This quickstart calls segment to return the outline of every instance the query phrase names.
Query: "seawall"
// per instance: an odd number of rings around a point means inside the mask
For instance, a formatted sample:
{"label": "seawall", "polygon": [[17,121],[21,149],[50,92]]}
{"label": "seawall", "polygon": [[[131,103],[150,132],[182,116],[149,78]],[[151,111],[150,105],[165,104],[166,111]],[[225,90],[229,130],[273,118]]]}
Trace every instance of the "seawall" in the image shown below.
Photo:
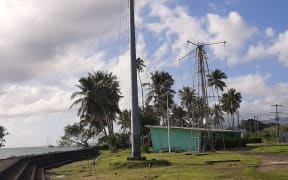
{"label": "seawall", "polygon": [[64,152],[54,152],[45,154],[37,155],[32,155],[12,158],[0,160],[0,179],[3,180],[45,180],[50,179],[48,175],[44,173],[47,170],[58,167],[65,164],[82,160],[96,158],[100,153],[101,148],[97,147],[92,147],[79,150],[68,151]]}

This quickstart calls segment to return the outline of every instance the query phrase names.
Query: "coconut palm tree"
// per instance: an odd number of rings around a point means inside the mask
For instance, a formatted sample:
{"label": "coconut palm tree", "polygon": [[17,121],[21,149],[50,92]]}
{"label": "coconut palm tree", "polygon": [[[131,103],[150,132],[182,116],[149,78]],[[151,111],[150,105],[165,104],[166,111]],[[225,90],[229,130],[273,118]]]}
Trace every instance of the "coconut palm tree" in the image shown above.
{"label": "coconut palm tree", "polygon": [[197,98],[196,94],[195,89],[193,89],[187,86],[185,86],[180,90],[178,91],[181,101],[181,106],[185,108],[187,112],[188,118],[190,121],[190,123],[192,123],[196,121],[195,117],[196,109],[197,109],[196,106]]}
{"label": "coconut palm tree", "polygon": [[137,71],[138,77],[140,84],[141,89],[142,101],[142,110],[144,110],[144,103],[145,105],[144,101],[144,97],[143,86],[141,78],[140,73],[144,71],[145,63],[144,65],[144,60],[142,58],[138,58],[136,59]]}
{"label": "coconut palm tree", "polygon": [[217,92],[218,99],[219,101],[219,89],[222,93],[225,86],[226,88],[226,84],[223,80],[223,79],[227,79],[227,77],[225,73],[218,69],[217,69],[213,71],[211,71],[211,73],[207,75],[208,79],[208,85],[209,87],[213,87],[215,88]]}
{"label": "coconut palm tree", "polygon": [[[76,105],[79,106],[78,113],[82,121],[89,123],[91,127],[93,127],[98,131],[95,133],[99,133],[103,132],[107,136],[113,134],[113,123],[116,119],[116,115],[121,112],[120,111],[118,104],[121,97],[120,92],[119,83],[116,76],[111,73],[100,71],[89,73],[88,72],[88,76],[80,79],[77,87],[81,90],[72,94],[71,99],[76,99],[69,108],[71,108]],[[106,130],[107,127],[108,133]]]}
{"label": "coconut palm tree", "polygon": [[195,104],[196,96],[196,94],[195,89],[189,88],[191,87],[184,86],[180,91],[179,89],[179,94],[181,101],[181,105],[187,109],[188,110]]}
{"label": "coconut palm tree", "polygon": [[172,88],[173,84],[174,84],[174,80],[171,75],[167,72],[161,71],[162,72],[156,71],[153,73],[151,73],[151,83],[149,83],[148,90],[146,101],[147,104],[153,103],[154,111],[156,114],[162,118],[162,124],[165,125],[166,123],[164,120],[166,116],[167,110],[167,101],[168,103],[168,107],[171,108],[174,103],[173,98],[175,92]]}
{"label": "coconut palm tree", "polygon": [[[219,100],[219,89],[222,93],[223,91],[225,86],[226,88],[226,84],[223,80],[223,79],[227,79],[227,77],[225,73],[218,69],[214,69],[216,70],[212,71],[207,75],[208,79],[208,85],[209,87],[213,87],[216,89],[218,102],[220,103]],[[213,118],[215,128],[220,123],[222,123],[223,114],[221,119],[221,112],[223,113],[221,109],[221,106],[215,104],[213,108],[212,109],[212,113],[211,111]]]}
{"label": "coconut palm tree", "polygon": [[118,120],[117,124],[120,125],[121,130],[123,130],[124,134],[125,132],[126,134],[128,129],[128,133],[131,127],[131,111],[129,111],[125,109],[125,110],[122,111],[119,117],[119,122]]}
{"label": "coconut palm tree", "polygon": [[185,118],[187,113],[182,107],[175,105],[172,108],[172,114],[170,120],[171,120],[170,123],[171,121],[171,126],[186,127],[187,125],[186,118]]}
{"label": "coconut palm tree", "polygon": [[[228,114],[226,115],[230,115],[232,123],[232,128],[235,129],[234,122],[234,115],[236,111],[240,108],[240,104],[242,100],[242,98],[241,93],[236,91],[236,89],[232,88],[230,88],[227,93],[224,93],[222,99],[221,98],[222,109]],[[231,125],[228,119],[229,126]]]}
{"label": "coconut palm tree", "polygon": [[211,115],[214,122],[214,126],[215,128],[219,128],[220,125],[221,129],[223,127],[222,124],[224,120],[224,113],[220,105],[214,104],[214,105],[211,110]]}

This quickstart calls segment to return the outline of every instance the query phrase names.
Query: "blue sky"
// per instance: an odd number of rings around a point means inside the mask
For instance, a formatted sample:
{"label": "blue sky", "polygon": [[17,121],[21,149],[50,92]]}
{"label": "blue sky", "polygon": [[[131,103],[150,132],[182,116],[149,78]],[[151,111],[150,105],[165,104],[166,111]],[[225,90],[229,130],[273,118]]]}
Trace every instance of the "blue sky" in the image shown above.
{"label": "blue sky", "polygon": [[[7,138],[7,147],[32,146],[46,146],[48,136],[54,144],[63,134],[63,129],[65,125],[80,121],[76,114],[76,109],[69,109],[71,102],[70,95],[77,90],[76,85],[78,79],[93,70],[105,70],[110,71],[117,75],[120,81],[123,98],[120,104],[121,108],[130,108],[129,51],[129,27],[128,0],[112,0],[102,1],[88,0],[84,1],[68,0],[44,0],[40,2],[36,0],[19,1],[15,0],[0,0],[0,78],[0,124],[5,126],[11,134]],[[174,87],[176,91],[184,85],[191,85],[193,74],[193,60],[191,55],[178,65],[178,59],[194,48],[186,44],[187,40],[195,42],[212,42],[227,41],[226,45],[207,46],[209,69],[213,70],[218,67],[228,75],[227,85],[240,91],[243,97],[240,112],[241,118],[250,118],[258,114],[261,120],[271,119],[273,116],[270,112],[274,110],[270,104],[282,104],[283,117],[288,117],[288,82],[287,78],[288,60],[288,26],[285,20],[288,14],[286,9],[288,1],[278,0],[277,3],[266,0],[243,1],[237,0],[209,1],[183,0],[179,1],[165,0],[136,0],[136,15],[137,55],[145,60],[147,67],[141,76],[144,82],[149,82],[149,73],[158,70],[165,70],[172,74],[175,79]]]}

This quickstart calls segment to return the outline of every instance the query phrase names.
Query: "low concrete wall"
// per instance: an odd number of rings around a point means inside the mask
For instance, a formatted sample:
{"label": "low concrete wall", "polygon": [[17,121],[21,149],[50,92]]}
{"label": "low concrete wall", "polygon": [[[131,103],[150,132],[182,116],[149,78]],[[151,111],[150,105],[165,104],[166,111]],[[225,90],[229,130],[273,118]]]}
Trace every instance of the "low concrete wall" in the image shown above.
{"label": "low concrete wall", "polygon": [[88,148],[79,150],[60,152],[54,152],[45,154],[37,155],[32,155],[19,157],[8,159],[0,160],[0,179],[3,180],[23,180],[21,179],[30,180],[43,180],[48,178],[45,175],[45,170],[51,169],[69,163],[82,160],[96,158],[100,154],[99,150],[103,148],[97,147]]}

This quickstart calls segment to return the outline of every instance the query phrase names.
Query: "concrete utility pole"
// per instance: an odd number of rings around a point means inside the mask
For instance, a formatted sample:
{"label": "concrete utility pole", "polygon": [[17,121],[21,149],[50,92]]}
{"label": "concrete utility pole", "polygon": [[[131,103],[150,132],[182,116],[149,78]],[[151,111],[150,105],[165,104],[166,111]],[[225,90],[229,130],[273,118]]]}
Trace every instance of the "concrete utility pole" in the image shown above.
{"label": "concrete utility pole", "polygon": [[126,159],[131,160],[140,160],[141,158],[141,154],[140,133],[140,126],[138,108],[138,102],[137,81],[137,74],[136,53],[135,32],[134,7],[134,0],[130,0],[130,48],[131,78],[132,103],[130,104],[132,105],[131,112],[131,126],[132,146],[132,157],[129,157]]}
{"label": "concrete utility pole", "polygon": [[276,124],[275,128],[276,142],[278,142],[278,128],[277,128],[279,120],[279,113],[283,113],[278,111],[278,107],[282,107],[284,105],[274,104],[276,105],[272,105],[270,106],[275,106],[275,112],[270,112],[275,114],[275,120]]}

